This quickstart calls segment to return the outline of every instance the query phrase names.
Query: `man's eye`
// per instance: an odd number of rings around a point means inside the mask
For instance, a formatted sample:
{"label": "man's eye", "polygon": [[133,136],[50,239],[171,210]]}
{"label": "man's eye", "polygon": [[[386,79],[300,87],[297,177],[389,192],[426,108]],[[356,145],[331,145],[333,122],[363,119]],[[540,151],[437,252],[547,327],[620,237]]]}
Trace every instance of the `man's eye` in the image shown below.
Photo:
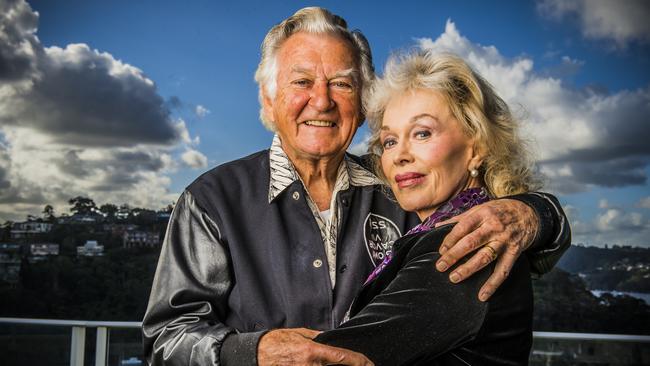
{"label": "man's eye", "polygon": [[352,85],[349,83],[341,81],[334,81],[336,82],[332,82],[331,85],[338,88],[352,89]]}
{"label": "man's eye", "polygon": [[309,80],[303,79],[299,79],[301,80],[296,80],[291,83],[293,84],[300,87],[304,87],[309,86],[311,82]]}

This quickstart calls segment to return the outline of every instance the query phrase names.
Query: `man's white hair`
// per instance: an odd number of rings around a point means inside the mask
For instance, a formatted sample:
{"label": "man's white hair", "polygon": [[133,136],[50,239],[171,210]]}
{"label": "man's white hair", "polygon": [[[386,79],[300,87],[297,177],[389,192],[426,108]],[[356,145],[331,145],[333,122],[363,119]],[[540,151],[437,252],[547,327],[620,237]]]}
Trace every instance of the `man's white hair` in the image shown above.
{"label": "man's white hair", "polygon": [[355,80],[360,89],[361,100],[371,86],[374,76],[374,70],[370,48],[367,39],[359,30],[350,31],[345,20],[323,8],[315,7],[307,7],[299,10],[294,14],[272,28],[267,34],[261,46],[261,59],[255,74],[255,79],[258,84],[260,106],[260,117],[265,127],[271,131],[275,131],[275,123],[264,114],[264,94],[269,98],[274,98],[277,88],[277,75],[278,71],[277,58],[277,52],[284,42],[292,35],[298,32],[305,32],[315,34],[328,34],[335,35],[349,41],[354,50],[360,70],[361,80]]}

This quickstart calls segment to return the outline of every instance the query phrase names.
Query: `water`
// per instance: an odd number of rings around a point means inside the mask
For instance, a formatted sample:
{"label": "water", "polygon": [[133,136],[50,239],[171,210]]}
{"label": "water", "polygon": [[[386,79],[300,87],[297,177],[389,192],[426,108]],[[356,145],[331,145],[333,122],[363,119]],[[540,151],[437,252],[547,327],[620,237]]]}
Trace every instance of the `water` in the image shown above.
{"label": "water", "polygon": [[591,292],[594,296],[599,297],[604,293],[608,293],[614,296],[621,296],[625,295],[633,297],[639,299],[643,300],[646,304],[650,305],[650,293],[627,292],[616,291],[596,290],[591,290]]}

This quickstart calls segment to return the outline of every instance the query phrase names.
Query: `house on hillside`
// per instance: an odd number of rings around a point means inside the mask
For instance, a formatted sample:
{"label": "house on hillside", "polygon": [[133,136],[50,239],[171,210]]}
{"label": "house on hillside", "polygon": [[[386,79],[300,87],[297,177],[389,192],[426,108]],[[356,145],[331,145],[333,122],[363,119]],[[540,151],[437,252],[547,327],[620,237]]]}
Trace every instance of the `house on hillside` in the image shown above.
{"label": "house on hillside", "polygon": [[53,224],[39,220],[34,221],[28,221],[24,222],[14,223],[11,229],[10,234],[11,239],[19,239],[33,237],[41,234],[45,234],[51,231]]}
{"label": "house on hillside", "polygon": [[5,243],[0,243],[0,280],[9,283],[17,283],[19,280],[19,274],[21,266],[21,244]]}
{"label": "house on hillside", "polygon": [[104,256],[104,246],[98,244],[97,240],[89,240],[82,246],[77,246],[77,255],[80,256],[94,257],[95,256]]}
{"label": "house on hillside", "polygon": [[35,257],[39,257],[54,256],[59,255],[59,244],[51,243],[34,243],[29,245],[29,251],[31,256]]}
{"label": "house on hillside", "polygon": [[160,244],[160,237],[159,233],[146,231],[133,230],[131,231],[125,231],[123,237],[123,248],[144,247],[154,247]]}

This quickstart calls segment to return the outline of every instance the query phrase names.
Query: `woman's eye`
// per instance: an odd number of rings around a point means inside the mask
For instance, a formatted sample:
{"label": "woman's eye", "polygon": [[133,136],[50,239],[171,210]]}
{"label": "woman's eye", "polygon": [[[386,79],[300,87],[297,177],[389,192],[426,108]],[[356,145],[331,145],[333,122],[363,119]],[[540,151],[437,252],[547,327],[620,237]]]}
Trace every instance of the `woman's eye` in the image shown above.
{"label": "woman's eye", "polygon": [[382,145],[384,149],[388,149],[395,145],[396,143],[397,142],[393,139],[386,139],[382,144]]}
{"label": "woman's eye", "polygon": [[432,135],[431,134],[429,131],[416,131],[415,134],[414,134],[417,139],[424,139]]}

